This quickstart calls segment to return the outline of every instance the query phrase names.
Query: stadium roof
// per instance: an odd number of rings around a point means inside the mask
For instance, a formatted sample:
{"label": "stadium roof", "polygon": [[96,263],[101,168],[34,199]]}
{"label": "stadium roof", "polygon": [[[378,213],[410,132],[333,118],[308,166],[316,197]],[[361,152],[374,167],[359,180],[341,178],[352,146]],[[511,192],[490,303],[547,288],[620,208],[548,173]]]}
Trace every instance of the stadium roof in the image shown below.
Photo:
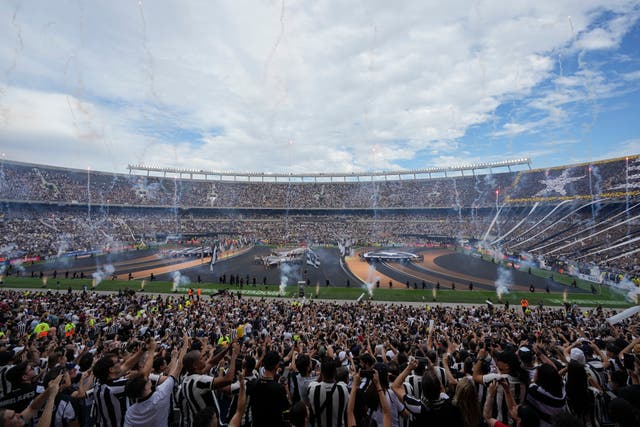
{"label": "stadium roof", "polygon": [[139,164],[135,165],[130,164],[126,167],[131,175],[135,171],[146,172],[147,176],[159,174],[165,177],[171,175],[182,178],[214,180],[277,182],[351,182],[385,180],[419,179],[439,177],[464,176],[466,171],[474,175],[478,172],[493,173],[493,169],[506,169],[510,172],[512,167],[527,167],[531,169],[531,162],[529,158],[522,158],[493,162],[486,162],[474,164],[410,170],[354,172],[348,173],[341,172],[325,173],[287,173],[253,172],[213,171],[208,170],[151,166]]}

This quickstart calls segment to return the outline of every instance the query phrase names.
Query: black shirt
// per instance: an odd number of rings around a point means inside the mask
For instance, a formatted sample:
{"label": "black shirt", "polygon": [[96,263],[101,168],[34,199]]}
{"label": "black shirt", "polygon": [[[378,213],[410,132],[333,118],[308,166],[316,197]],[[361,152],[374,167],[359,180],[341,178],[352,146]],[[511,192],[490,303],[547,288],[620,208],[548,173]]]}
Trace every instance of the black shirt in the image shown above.
{"label": "black shirt", "polygon": [[250,405],[252,413],[253,423],[253,427],[286,426],[282,414],[289,409],[289,403],[284,386],[270,379],[260,379],[254,383],[247,384],[247,393],[250,397]]}

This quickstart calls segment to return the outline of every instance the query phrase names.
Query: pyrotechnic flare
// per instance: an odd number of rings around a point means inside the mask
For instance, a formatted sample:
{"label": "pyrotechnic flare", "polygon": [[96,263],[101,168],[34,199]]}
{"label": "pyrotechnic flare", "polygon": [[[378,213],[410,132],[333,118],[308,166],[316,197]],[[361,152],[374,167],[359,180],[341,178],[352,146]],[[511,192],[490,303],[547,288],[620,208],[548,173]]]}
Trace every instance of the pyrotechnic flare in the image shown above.
{"label": "pyrotechnic flare", "polygon": [[43,287],[46,287],[47,286],[48,278],[47,276],[43,276],[42,281]]}
{"label": "pyrotechnic flare", "polygon": [[433,290],[432,291],[433,301],[436,301],[437,297],[437,292],[435,287],[431,289]]}
{"label": "pyrotechnic flare", "polygon": [[567,300],[567,291],[566,288],[563,292],[563,302],[565,302],[566,304]]}

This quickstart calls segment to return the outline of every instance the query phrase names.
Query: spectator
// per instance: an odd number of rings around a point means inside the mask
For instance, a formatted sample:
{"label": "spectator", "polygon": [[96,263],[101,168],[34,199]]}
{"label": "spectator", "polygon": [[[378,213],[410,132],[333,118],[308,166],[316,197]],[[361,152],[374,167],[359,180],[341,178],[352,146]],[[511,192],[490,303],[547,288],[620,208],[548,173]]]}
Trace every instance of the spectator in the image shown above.
{"label": "spectator", "polygon": [[[186,375],[182,380],[182,384],[180,390],[180,399],[182,411],[183,422],[187,424],[192,423],[195,416],[206,407],[211,407],[215,409],[216,413],[216,417],[219,421],[221,412],[219,404],[214,393],[214,389],[224,387],[232,382],[235,371],[235,363],[230,364],[226,374],[223,376],[214,377],[203,373],[209,371],[217,359],[216,355],[213,353],[206,363],[203,361],[201,352],[195,349],[188,352],[183,358],[183,365]],[[232,350],[232,361],[237,358],[239,351],[238,343],[234,341],[231,346]],[[227,346],[226,349],[218,353],[219,356],[227,351],[231,347]]]}
{"label": "spectator", "polygon": [[247,391],[250,398],[252,415],[254,422],[254,427],[265,426],[286,426],[283,414],[288,411],[290,406],[285,387],[276,380],[276,371],[281,359],[280,354],[276,351],[270,350],[265,353],[262,362],[264,372],[256,383],[252,384]]}
{"label": "spectator", "polygon": [[433,424],[434,425],[463,425],[464,422],[459,409],[453,405],[449,396],[443,393],[443,387],[431,364],[423,375],[422,384],[422,389],[423,397],[421,401],[406,395],[406,393],[402,384],[411,371],[418,365],[415,360],[408,364],[408,365],[396,379],[392,386],[393,390],[409,412],[415,417],[415,422],[419,425]]}
{"label": "spectator", "polygon": [[177,383],[182,367],[183,360],[189,343],[185,335],[181,350],[173,360],[169,370],[168,378],[153,390],[151,380],[149,376],[153,366],[154,358],[155,341],[151,341],[145,366],[142,371],[129,378],[125,386],[125,392],[127,396],[133,403],[126,411],[124,426],[168,426],[170,418],[172,393]]}
{"label": "spectator", "polygon": [[526,400],[536,412],[540,419],[540,427],[548,427],[552,426],[552,420],[553,416],[560,413],[565,409],[566,403],[566,398],[562,379],[555,367],[546,364],[542,364],[537,368],[533,383],[529,387]]}

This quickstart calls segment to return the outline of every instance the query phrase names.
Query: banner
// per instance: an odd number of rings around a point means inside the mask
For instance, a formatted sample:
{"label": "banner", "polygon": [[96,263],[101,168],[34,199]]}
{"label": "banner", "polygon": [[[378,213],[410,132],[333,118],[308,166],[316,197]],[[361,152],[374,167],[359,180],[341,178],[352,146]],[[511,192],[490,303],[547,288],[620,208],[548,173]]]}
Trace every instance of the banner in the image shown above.
{"label": "banner", "polygon": [[640,312],[640,305],[638,305],[625,310],[619,313],[608,318],[607,321],[610,325],[613,325],[622,321],[634,315],[639,312]]}

